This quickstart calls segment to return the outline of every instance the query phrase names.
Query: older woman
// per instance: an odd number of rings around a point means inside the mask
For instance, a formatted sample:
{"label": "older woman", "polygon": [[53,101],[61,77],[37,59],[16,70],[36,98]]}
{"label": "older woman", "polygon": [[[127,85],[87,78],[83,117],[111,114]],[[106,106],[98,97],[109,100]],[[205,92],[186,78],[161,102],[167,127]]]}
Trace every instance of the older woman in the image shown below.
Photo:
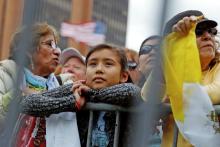
{"label": "older woman", "polygon": [[[220,90],[219,92],[220,84],[220,63],[219,65],[220,58],[218,50],[217,52],[218,47],[216,37],[218,31],[216,28],[218,23],[212,20],[204,19],[199,21],[197,25],[195,30],[197,46],[199,50],[200,60],[202,72],[202,83],[204,86],[204,88],[207,92],[210,97],[213,104],[219,104],[220,102]],[[175,31],[182,35],[184,35],[188,32],[190,28],[190,24],[189,22],[195,21],[195,18],[191,16],[192,17],[185,17],[175,25],[173,27],[173,31]],[[187,29],[182,29],[185,28]]]}
{"label": "older woman", "polygon": [[[196,41],[199,52],[202,72],[203,77],[202,78],[202,84],[204,89],[208,94],[213,104],[220,104],[220,94],[219,90],[220,86],[220,71],[219,56],[217,50],[216,39],[217,31],[216,26],[217,28],[217,24],[215,21],[206,19],[197,20],[195,16],[202,16],[203,14],[202,12],[195,10],[189,10],[178,14],[171,19],[166,25],[165,30],[165,34],[171,33],[173,30],[183,36],[188,34],[192,26],[191,23],[197,21],[198,21],[196,26],[195,32],[196,36]],[[172,146],[173,142],[173,131],[174,121],[173,116],[170,115],[165,121],[163,128],[163,134],[162,147],[168,147]],[[183,138],[179,132],[177,147],[192,147],[192,145]],[[146,91],[146,87],[144,87],[142,92]]]}
{"label": "older woman", "polygon": [[[58,38],[58,34],[54,27],[45,23],[37,23],[30,27],[25,27],[19,31],[14,34],[11,44],[11,55],[9,59],[1,62],[2,67],[7,67],[1,70],[2,74],[0,75],[4,78],[1,78],[0,85],[1,85],[0,90],[2,95],[0,99],[1,111],[6,110],[9,102],[12,97],[11,93],[14,88],[13,85],[16,81],[16,71],[14,67],[22,67],[23,79],[21,83],[19,84],[23,93],[23,94],[27,94],[54,88],[59,86],[56,78],[53,73],[55,70],[59,62],[60,51],[57,47]],[[44,146],[45,124],[44,118],[38,118],[32,117],[25,115],[20,115],[18,123],[20,123],[17,136],[17,140],[16,145],[20,147],[23,146]],[[22,54],[27,58],[26,62],[23,67],[19,61],[23,58],[16,56]],[[22,39],[25,41],[25,45],[21,45]],[[24,51],[19,47],[25,47]],[[24,35],[31,35],[25,37]]]}

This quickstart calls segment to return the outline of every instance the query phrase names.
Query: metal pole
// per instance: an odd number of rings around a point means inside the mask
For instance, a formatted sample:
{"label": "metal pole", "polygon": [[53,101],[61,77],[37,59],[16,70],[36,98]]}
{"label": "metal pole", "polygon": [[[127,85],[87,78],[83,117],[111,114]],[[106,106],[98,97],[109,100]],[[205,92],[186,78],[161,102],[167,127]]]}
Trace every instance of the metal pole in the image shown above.
{"label": "metal pole", "polygon": [[93,122],[93,111],[90,111],[89,122],[88,130],[87,139],[86,147],[90,147],[91,141],[91,137]]}
{"label": "metal pole", "polygon": [[113,147],[118,147],[119,138],[120,128],[120,113],[118,110],[116,113],[116,122],[115,126],[114,139],[114,143]]}

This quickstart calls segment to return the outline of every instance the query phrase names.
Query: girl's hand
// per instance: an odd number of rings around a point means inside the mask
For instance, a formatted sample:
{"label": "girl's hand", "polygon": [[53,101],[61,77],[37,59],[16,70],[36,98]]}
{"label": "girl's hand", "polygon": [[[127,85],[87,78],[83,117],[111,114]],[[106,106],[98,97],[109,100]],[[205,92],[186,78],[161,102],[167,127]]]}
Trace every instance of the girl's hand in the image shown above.
{"label": "girl's hand", "polygon": [[78,110],[82,109],[80,108],[83,107],[85,105],[86,101],[84,95],[83,97],[83,93],[89,90],[90,89],[89,87],[85,85],[85,80],[79,80],[81,81],[77,81],[73,83],[72,92],[73,90],[73,95],[75,96],[76,100],[75,104]]}

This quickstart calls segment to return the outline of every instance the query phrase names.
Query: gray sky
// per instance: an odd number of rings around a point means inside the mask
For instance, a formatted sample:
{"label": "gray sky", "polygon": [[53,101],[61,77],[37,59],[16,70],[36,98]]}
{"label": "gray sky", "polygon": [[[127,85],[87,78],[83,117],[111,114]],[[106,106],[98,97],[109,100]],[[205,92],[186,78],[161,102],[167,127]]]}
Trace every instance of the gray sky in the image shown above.
{"label": "gray sky", "polygon": [[[138,51],[141,43],[144,39],[151,35],[154,35],[159,34],[160,26],[159,21],[160,23],[160,19],[159,15],[161,14],[161,5],[164,0],[130,0],[129,3],[129,11],[127,32],[126,47],[133,49]],[[166,20],[167,20],[176,14],[182,11],[191,9],[198,10],[202,11],[205,15],[208,18],[216,20],[219,24],[220,26],[220,0],[169,0],[169,4],[173,4],[168,6],[168,8]]]}

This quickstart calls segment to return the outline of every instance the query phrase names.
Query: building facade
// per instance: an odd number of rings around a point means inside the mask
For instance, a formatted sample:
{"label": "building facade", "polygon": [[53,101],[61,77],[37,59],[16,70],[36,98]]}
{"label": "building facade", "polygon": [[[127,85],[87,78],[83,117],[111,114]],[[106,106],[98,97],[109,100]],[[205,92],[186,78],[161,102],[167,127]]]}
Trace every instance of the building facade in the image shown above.
{"label": "building facade", "polygon": [[[1,48],[0,55],[0,59],[7,58],[9,54],[9,50],[10,38],[12,34],[16,29],[20,25],[25,25],[28,23],[30,24],[36,22],[47,22],[52,25],[56,27],[57,30],[60,30],[61,23],[64,21],[70,22],[71,16],[75,10],[72,10],[72,4],[74,0],[29,0],[20,0],[15,3],[11,0],[6,1],[2,1],[0,4],[1,9],[0,12],[0,19],[3,20],[0,25],[0,31],[2,35],[0,39],[0,44]],[[94,4],[90,7],[93,7],[91,17],[93,21],[99,21],[103,22],[106,26],[106,43],[108,43],[123,47],[125,46],[126,38],[127,23],[128,7],[128,0],[91,0]],[[68,47],[68,38],[62,37],[59,45],[61,49]],[[9,17],[9,14],[11,17],[14,12],[13,18]],[[21,23],[18,22],[21,20]]]}

